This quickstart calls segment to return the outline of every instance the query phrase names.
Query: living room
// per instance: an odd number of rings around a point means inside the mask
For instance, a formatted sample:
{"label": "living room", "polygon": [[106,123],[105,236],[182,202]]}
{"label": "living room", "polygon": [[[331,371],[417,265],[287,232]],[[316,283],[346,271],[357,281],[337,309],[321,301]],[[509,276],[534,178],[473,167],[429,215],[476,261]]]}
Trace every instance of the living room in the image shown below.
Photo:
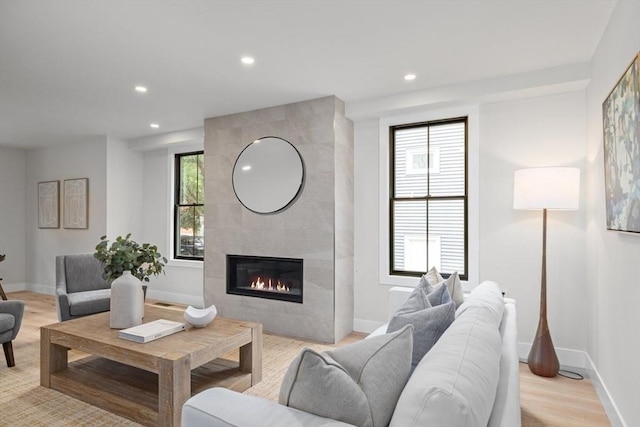
{"label": "living room", "polygon": [[[494,39],[495,45],[475,46],[467,36],[468,49],[458,52],[439,51],[461,66],[430,75],[428,67],[405,71],[405,63],[397,66],[399,82],[378,91],[389,76],[356,77],[364,81],[359,92],[348,92],[348,67],[325,69],[336,85],[311,83],[310,77],[264,88],[251,80],[273,49],[252,47],[256,37],[240,40],[237,55],[249,47],[256,52],[256,63],[224,77],[255,93],[253,103],[244,103],[233,92],[203,87],[211,99],[224,99],[186,121],[182,110],[160,122],[160,129],[149,130],[147,121],[131,132],[120,131],[117,105],[130,105],[124,114],[144,114],[154,120],[172,100],[181,108],[193,93],[180,89],[188,78],[217,80],[224,74],[201,70],[196,53],[188,55],[170,43],[169,27],[192,32],[192,50],[206,51],[206,19],[193,18],[204,3],[194,2],[186,15],[195,20],[180,24],[177,9],[155,5],[157,24],[149,27],[148,34],[137,28],[134,17],[122,18],[121,27],[102,28],[95,20],[127,13],[128,8],[102,2],[86,9],[73,2],[25,2],[25,6],[2,0],[1,33],[0,244],[2,285],[6,293],[25,291],[49,295],[55,294],[55,255],[92,253],[102,234],[111,238],[131,232],[137,241],[154,243],[170,260],[164,274],[149,282],[149,299],[200,306],[217,298],[208,285],[217,273],[211,266],[216,240],[214,232],[206,242],[204,262],[173,259],[172,220],[173,161],[175,154],[210,149],[215,144],[206,137],[205,119],[335,96],[344,102],[345,115],[353,124],[353,303],[352,330],[368,334],[386,321],[388,290],[395,285],[414,286],[418,278],[388,277],[387,171],[389,126],[468,116],[468,279],[462,282],[466,292],[484,280],[494,280],[518,306],[518,355],[526,360],[539,317],[541,213],[513,210],[514,171],[543,166],[567,166],[581,169],[579,210],[550,213],[547,244],[548,318],[560,364],[585,370],[602,384],[605,405],[620,425],[640,425],[640,312],[640,240],[637,234],[606,230],[602,103],[640,49],[640,5],[639,1],[563,2],[522,1],[510,6],[496,2],[457,2],[449,8],[438,2],[402,6],[427,13],[432,6],[445,15],[465,12],[463,23],[474,29],[493,25],[472,26],[472,15],[486,8],[508,18],[520,16],[520,39]],[[38,228],[37,183],[88,177],[88,228],[79,230]],[[384,12],[403,14],[393,2],[372,5],[362,2],[323,6],[306,1],[295,10],[300,14],[306,5],[320,17],[314,25],[332,25],[323,20],[344,6],[344,17],[334,23],[346,38],[355,34],[342,24],[371,8],[370,25],[390,25]],[[118,49],[132,34],[140,38],[140,46],[149,47],[155,35],[173,49],[150,51],[131,73],[122,65],[107,85],[109,72],[99,67],[107,60],[128,62],[136,50],[127,48],[127,57],[118,56]],[[61,114],[68,106],[65,91],[81,91],[71,86],[72,78],[98,86],[86,86],[73,108],[89,111],[104,98],[115,118],[107,125],[94,115],[93,123]],[[275,31],[277,40],[305,29],[294,13],[279,21],[286,3],[265,5],[250,10],[254,20],[260,13],[294,29]],[[360,62],[370,68],[395,49],[391,42],[381,50],[362,48]],[[323,31],[307,48],[314,54],[341,47]],[[155,85],[154,67],[171,69],[176,77],[164,87]],[[476,55],[492,57],[492,68],[466,73],[465,68],[473,69]],[[132,93],[138,78],[150,82],[148,94]],[[25,119],[38,102],[44,104],[48,113]],[[411,40],[411,56],[425,47],[423,42]],[[18,96],[33,84],[40,97]],[[553,51],[553,46],[566,57],[546,55],[536,49]],[[276,73],[289,60],[270,65],[269,73]],[[91,49],[103,38],[110,40],[99,52]],[[403,81],[403,72],[415,72],[415,81]],[[309,69],[319,65],[301,53]],[[109,94],[117,84],[127,94]],[[525,49],[520,57],[514,53],[520,42]],[[132,9],[138,16],[145,7],[142,3]],[[205,186],[214,178],[207,167]],[[268,216],[277,222],[287,212]],[[236,157],[224,159],[230,170]],[[78,73],[68,80],[69,66]],[[318,159],[304,157],[305,166]],[[210,157],[204,167],[216,166]],[[403,25],[388,18],[398,30]],[[310,184],[301,191],[310,194]],[[335,54],[343,62],[350,58]]]}

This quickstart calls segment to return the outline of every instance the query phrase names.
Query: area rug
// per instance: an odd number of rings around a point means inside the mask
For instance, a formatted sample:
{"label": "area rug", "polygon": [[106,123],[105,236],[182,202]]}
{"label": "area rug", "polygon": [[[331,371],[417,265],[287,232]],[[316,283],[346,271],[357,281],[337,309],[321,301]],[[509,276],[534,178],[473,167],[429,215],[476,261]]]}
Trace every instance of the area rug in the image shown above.
{"label": "area rug", "polygon": [[[16,364],[15,368],[0,367],[0,426],[40,426],[44,427],[83,426],[91,427],[102,426],[140,426],[138,424],[53,390],[40,386],[39,367],[40,356],[39,343],[34,343],[14,349]],[[318,351],[334,348],[334,346],[311,343],[293,339],[265,334],[263,338],[263,377],[260,383],[246,391],[245,393],[277,401],[281,380],[290,362],[303,348],[308,347]],[[79,352],[71,351],[69,355],[69,361],[85,356]],[[227,357],[237,357],[237,354],[231,354]]]}

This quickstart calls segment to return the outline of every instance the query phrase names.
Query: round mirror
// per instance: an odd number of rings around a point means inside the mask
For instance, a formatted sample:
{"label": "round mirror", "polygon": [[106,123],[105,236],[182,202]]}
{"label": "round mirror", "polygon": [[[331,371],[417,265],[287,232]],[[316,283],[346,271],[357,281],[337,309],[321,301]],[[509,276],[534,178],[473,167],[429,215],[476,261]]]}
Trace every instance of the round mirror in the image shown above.
{"label": "round mirror", "polygon": [[233,188],[238,199],[246,208],[258,213],[272,213],[284,209],[296,198],[302,187],[304,176],[304,168],[302,158],[294,146],[286,140],[275,137],[265,137],[252,142],[241,152],[236,161],[233,171]]}

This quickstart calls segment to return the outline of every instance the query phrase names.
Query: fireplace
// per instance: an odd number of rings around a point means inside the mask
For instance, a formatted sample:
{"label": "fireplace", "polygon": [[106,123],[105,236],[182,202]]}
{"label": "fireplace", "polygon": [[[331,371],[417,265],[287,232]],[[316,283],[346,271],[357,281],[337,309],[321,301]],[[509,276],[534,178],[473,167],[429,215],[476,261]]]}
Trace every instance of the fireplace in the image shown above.
{"label": "fireplace", "polygon": [[303,260],[301,259],[254,256],[227,255],[227,294],[248,296],[300,303],[303,303]]}

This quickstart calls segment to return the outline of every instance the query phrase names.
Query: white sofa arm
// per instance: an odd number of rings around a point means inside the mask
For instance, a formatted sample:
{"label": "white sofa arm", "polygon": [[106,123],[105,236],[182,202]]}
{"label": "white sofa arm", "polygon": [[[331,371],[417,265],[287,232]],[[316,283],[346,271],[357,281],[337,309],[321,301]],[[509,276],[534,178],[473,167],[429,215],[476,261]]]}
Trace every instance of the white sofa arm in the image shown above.
{"label": "white sofa arm", "polygon": [[187,400],[182,409],[182,427],[284,427],[355,427],[350,424],[322,417],[282,405],[259,397],[242,394],[223,388],[216,387],[203,391]]}

